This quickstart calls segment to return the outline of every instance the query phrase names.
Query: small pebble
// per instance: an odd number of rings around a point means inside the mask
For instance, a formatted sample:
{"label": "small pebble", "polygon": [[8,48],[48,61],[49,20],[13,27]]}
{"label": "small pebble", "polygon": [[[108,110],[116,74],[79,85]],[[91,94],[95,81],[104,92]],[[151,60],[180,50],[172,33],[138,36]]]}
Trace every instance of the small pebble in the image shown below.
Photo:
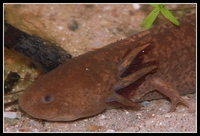
{"label": "small pebble", "polygon": [[17,118],[21,118],[21,112],[4,112],[4,117],[7,118],[13,119]]}
{"label": "small pebble", "polygon": [[148,101],[144,101],[143,103],[142,101],[142,106],[146,106],[150,103]]}
{"label": "small pebble", "polygon": [[76,31],[79,27],[78,22],[76,20],[72,20],[70,24],[68,25],[68,29],[72,31]]}
{"label": "small pebble", "polygon": [[112,129],[108,129],[108,130],[105,131],[107,132],[116,132]]}

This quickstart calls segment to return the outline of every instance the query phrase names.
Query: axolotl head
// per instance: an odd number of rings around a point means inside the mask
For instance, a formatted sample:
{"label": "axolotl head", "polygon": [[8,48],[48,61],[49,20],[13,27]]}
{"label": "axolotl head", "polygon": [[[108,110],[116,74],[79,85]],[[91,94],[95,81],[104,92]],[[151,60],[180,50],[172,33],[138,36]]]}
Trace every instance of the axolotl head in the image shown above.
{"label": "axolotl head", "polygon": [[[49,120],[56,120],[56,119],[59,114],[59,108],[55,108],[57,107],[60,107],[60,104],[57,103],[57,96],[55,96],[55,93],[50,93],[50,92],[46,90],[47,89],[42,87],[40,88],[36,88],[35,84],[33,84],[24,91],[19,100],[19,104],[21,109],[22,109],[27,113],[33,117],[40,119]],[[38,84],[37,82],[36,85]]]}
{"label": "axolotl head", "polygon": [[[22,109],[27,113],[33,117],[40,119],[52,121],[69,121],[77,119],[77,116],[74,114],[77,112],[73,112],[73,115],[70,115],[70,106],[72,110],[73,108],[74,107],[69,105],[73,103],[73,100],[70,104],[70,102],[67,104],[65,100],[61,100],[64,98],[59,96],[61,94],[57,94],[59,90],[55,90],[57,93],[53,91],[47,90],[49,88],[41,86],[37,88],[37,84],[39,84],[38,81],[37,83],[32,85],[25,90],[21,96],[19,100],[19,104],[21,108]],[[67,114],[62,114],[64,112]]]}
{"label": "axolotl head", "polygon": [[96,86],[93,84],[88,84],[87,80],[91,81],[94,80],[89,78],[85,80],[86,75],[74,78],[81,73],[83,75],[83,71],[79,68],[71,70],[70,69],[66,72],[68,73],[62,72],[67,70],[66,66],[59,66],[59,67],[47,74],[42,76],[26,89],[21,96],[19,100],[19,107],[27,113],[33,117],[40,119],[52,121],[72,121],[77,119],[94,115],[99,113],[105,109],[105,106],[102,98],[102,94],[98,95],[98,94],[94,96],[93,92],[89,90],[95,90]]}

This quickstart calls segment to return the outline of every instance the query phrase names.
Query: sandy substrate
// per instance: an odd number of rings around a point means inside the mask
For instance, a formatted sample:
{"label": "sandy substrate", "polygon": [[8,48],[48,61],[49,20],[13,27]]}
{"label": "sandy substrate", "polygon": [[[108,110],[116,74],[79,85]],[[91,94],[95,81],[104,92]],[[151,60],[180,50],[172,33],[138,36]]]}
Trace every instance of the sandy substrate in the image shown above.
{"label": "sandy substrate", "polygon": [[[38,5],[34,4],[30,5],[24,5],[17,4],[13,5],[5,5],[6,14],[10,14],[7,19],[8,22],[18,28],[30,34],[36,34],[44,38],[52,41],[66,50],[73,56],[77,56],[91,50],[102,47],[108,44],[137,33],[145,29],[139,27],[144,19],[153,8],[148,5],[142,5],[130,4],[120,5],[116,4],[112,5],[103,4],[99,5],[66,5],[60,4],[56,5],[52,4],[46,5]],[[164,99],[151,101],[139,111],[134,111],[119,109],[114,109],[105,111],[102,113],[93,117],[71,122],[51,122],[35,119],[20,111],[19,112],[18,105],[11,106],[5,109],[5,116],[11,113],[16,114],[17,118],[16,119],[4,118],[4,132],[197,132],[196,123],[196,95],[188,95],[182,97],[189,103],[190,108],[180,105],[177,107],[176,111],[168,113],[170,106],[170,102]],[[155,23],[157,24],[168,21],[159,16],[160,20]],[[180,5],[168,5],[172,9],[180,8]],[[7,72],[11,66],[5,67]],[[189,8],[195,5],[187,5]],[[191,10],[191,12],[195,12],[195,10]]]}

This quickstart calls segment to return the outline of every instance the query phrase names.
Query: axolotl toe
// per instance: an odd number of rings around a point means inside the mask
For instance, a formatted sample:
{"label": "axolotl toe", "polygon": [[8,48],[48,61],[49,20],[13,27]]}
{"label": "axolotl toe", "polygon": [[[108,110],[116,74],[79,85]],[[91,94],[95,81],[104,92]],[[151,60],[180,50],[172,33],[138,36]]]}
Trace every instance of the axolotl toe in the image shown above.
{"label": "axolotl toe", "polygon": [[180,20],[181,26],[175,26],[170,23],[165,24],[140,33],[98,49],[91,51],[65,62],[50,72],[42,76],[26,89],[21,96],[19,100],[20,107],[27,113],[36,118],[52,121],[71,121],[86,117],[92,116],[98,114],[107,109],[112,108],[127,107],[131,109],[139,109],[141,105],[137,103],[143,100],[148,100],[160,98],[164,95],[172,101],[171,112],[176,108],[177,103],[181,103],[188,105],[186,101],[181,98],[180,94],[192,93],[196,91],[196,27],[196,13]]}

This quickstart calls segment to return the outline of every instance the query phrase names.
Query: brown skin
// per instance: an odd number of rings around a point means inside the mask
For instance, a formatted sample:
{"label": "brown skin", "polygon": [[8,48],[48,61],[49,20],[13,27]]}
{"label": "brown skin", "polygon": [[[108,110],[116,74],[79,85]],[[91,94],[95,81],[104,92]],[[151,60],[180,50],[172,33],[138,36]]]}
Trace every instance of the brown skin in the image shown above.
{"label": "brown skin", "polygon": [[[138,104],[133,102],[160,98],[162,95],[155,93],[149,93],[155,89],[171,99],[172,103],[171,111],[175,109],[177,103],[187,104],[180,96],[178,93],[183,94],[195,92],[196,72],[195,68],[196,66],[196,15],[191,15],[180,21],[181,25],[180,27],[175,26],[170,23],[160,26],[125,39],[110,44],[102,48],[84,54],[74,58],[62,64],[47,74],[41,77],[25,90],[20,99],[19,104],[22,109],[34,117],[41,119],[53,121],[70,121],[85,117],[91,116],[99,113],[108,108],[121,106],[135,109],[140,108]],[[150,62],[155,59],[158,63]],[[141,99],[145,94],[146,96]]]}

